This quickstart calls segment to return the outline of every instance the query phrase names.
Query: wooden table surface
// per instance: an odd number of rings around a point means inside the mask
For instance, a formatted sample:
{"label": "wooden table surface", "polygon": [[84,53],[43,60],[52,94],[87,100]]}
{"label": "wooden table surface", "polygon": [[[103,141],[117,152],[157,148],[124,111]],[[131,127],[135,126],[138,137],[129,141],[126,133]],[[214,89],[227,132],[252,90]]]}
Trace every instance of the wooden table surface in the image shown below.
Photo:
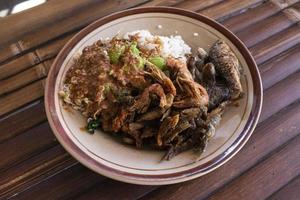
{"label": "wooden table surface", "polygon": [[[186,1],[174,0],[139,0],[135,1],[75,0],[66,1],[52,0],[37,7],[0,19],[0,185],[0,199],[148,199],[222,199],[237,200],[273,199],[300,200],[300,56],[300,0],[190,0]],[[250,50],[258,65],[262,77],[264,92],[264,100],[262,112],[258,125],[250,139],[238,154],[226,164],[209,174],[194,180],[173,185],[161,186],[145,186],[122,183],[96,174],[79,163],[66,152],[55,138],[46,119],[43,100],[45,78],[53,60],[61,48],[75,33],[93,21],[113,12],[133,7],[156,5],[173,6],[190,10],[209,16],[226,26],[242,40]]]}

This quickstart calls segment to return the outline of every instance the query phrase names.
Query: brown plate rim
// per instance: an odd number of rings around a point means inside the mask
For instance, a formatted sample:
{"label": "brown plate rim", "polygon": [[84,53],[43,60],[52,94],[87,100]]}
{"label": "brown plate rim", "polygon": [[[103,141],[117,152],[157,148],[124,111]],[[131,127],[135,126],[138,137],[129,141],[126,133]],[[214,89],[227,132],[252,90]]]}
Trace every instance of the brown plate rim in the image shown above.
{"label": "brown plate rim", "polygon": [[[60,142],[69,153],[87,167],[99,173],[110,177],[119,180],[132,183],[153,185],[175,183],[194,178],[212,171],[226,162],[237,153],[250,137],[258,121],[261,112],[263,92],[261,78],[256,64],[252,56],[244,44],[230,31],[222,25],[212,19],[197,13],[177,8],[167,7],[143,7],[139,8],[135,8],[115,13],[97,20],[79,32],[71,39],[67,43],[60,52],[52,65],[47,77],[45,89],[45,105],[47,117],[51,127],[54,133]],[[140,14],[142,13],[167,13],[180,15],[192,18],[202,22],[214,28],[220,32],[232,42],[243,56],[249,68],[253,82],[253,93],[254,99],[249,118],[243,130],[235,141],[224,152],[213,159],[205,163],[190,169],[178,172],[158,175],[144,174],[136,174],[112,168],[96,161],[84,152],[70,139],[59,121],[56,111],[54,102],[55,92],[55,84],[57,80],[57,75],[64,60],[75,45],[85,36],[100,26],[119,18],[135,14]],[[229,148],[232,151],[228,152]]]}

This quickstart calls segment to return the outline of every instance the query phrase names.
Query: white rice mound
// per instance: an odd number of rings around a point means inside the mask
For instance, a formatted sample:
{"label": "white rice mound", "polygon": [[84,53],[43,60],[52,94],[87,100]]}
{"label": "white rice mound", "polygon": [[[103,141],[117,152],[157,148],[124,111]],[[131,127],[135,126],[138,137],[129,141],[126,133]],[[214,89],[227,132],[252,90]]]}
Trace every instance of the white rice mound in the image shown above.
{"label": "white rice mound", "polygon": [[138,36],[138,47],[143,48],[147,50],[151,50],[157,48],[159,49],[159,55],[165,58],[170,57],[177,58],[185,62],[186,60],[186,56],[187,54],[191,54],[191,47],[186,44],[180,35],[174,35],[176,36],[171,35],[170,37],[156,35],[152,35],[148,30],[136,30],[138,31],[129,32],[125,34],[124,34],[123,38],[128,40],[130,36]]}

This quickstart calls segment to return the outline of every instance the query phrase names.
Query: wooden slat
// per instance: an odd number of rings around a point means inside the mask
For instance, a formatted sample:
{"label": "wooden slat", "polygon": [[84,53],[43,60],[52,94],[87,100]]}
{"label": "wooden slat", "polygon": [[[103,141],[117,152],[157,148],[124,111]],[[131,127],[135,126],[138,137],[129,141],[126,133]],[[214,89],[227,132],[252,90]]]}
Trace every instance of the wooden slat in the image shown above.
{"label": "wooden slat", "polygon": [[1,40],[0,43],[0,47],[4,45],[14,41],[25,34],[37,29],[43,26],[46,26],[76,13],[80,10],[82,10],[88,5],[92,5],[96,1],[88,0],[74,0],[70,3],[66,1],[54,0],[56,1],[50,1],[28,10],[12,15],[6,17],[0,20],[0,24],[4,27],[11,27],[9,28],[5,28],[0,32],[0,36]]}
{"label": "wooden slat", "polygon": [[189,10],[195,11],[199,11],[209,7],[217,4],[218,3],[222,2],[224,0],[205,0],[207,1],[199,0],[186,0],[181,3],[177,4],[176,7]]}
{"label": "wooden slat", "polygon": [[277,82],[300,70],[299,60],[300,56],[300,45],[297,46],[287,51],[282,53],[281,55],[273,58],[267,62],[259,66],[260,72],[262,74],[263,78],[262,80],[264,89],[266,89],[273,85]]}
{"label": "wooden slat", "polygon": [[129,199],[138,199],[141,197],[157,188],[159,186],[146,186],[130,184],[124,183],[110,179],[108,179],[99,184],[98,184],[90,190],[86,191],[85,193],[80,195],[76,198],[73,199],[76,200],[83,200],[87,199],[92,200],[98,200]]}
{"label": "wooden slat", "polygon": [[46,80],[40,80],[38,81],[33,83],[13,93],[4,96],[0,98],[0,116],[20,107],[37,99],[41,97],[44,93],[44,81]]}
{"label": "wooden slat", "polygon": [[261,116],[259,120],[260,121],[262,121],[266,119],[278,111],[294,102],[300,99],[300,92],[299,88],[300,84],[300,71],[288,77],[282,81],[273,86],[264,92],[264,99],[263,103]]}
{"label": "wooden slat", "polygon": [[57,142],[48,124],[49,123],[43,123],[15,137],[0,144],[0,151],[1,155],[6,155],[1,158],[0,163],[0,169],[3,170],[14,164],[18,163],[35,155],[43,151],[57,143]]}
{"label": "wooden slat", "polygon": [[22,199],[26,200],[34,198],[37,199],[41,199],[45,200],[49,199],[72,199],[82,190],[98,184],[106,178],[97,174],[86,168],[81,165],[76,165],[69,170],[64,173],[60,173],[52,177],[48,180],[40,183],[23,192],[22,195],[12,196],[11,199],[17,199],[21,200]]}
{"label": "wooden slat", "polygon": [[51,43],[46,45],[39,48],[34,51],[35,53],[38,57],[40,61],[44,61],[44,60],[52,58],[56,56],[62,48],[74,35],[74,33],[73,33],[62,37],[54,41],[51,41]]}
{"label": "wooden slat", "polygon": [[245,43],[248,48],[252,46],[277,33],[291,26],[297,22],[293,21],[288,18],[284,13],[279,13],[266,19],[258,22],[237,33],[237,36]]}
{"label": "wooden slat", "polygon": [[264,199],[283,186],[300,173],[300,155],[299,151],[300,147],[300,135],[290,142],[282,149],[278,152],[267,159],[263,161],[253,168],[246,173],[236,179],[231,183],[224,188],[213,195],[208,199],[215,200],[222,199],[241,200],[239,199],[247,200]]}
{"label": "wooden slat", "polygon": [[222,24],[229,28],[232,32],[237,32],[253,24],[265,19],[270,16],[281,10],[280,8],[273,3],[268,1],[268,2],[262,4],[239,15],[235,17],[230,18],[223,21]]}
{"label": "wooden slat", "polygon": [[300,189],[299,191],[300,185],[300,176],[297,177],[285,186],[268,198],[268,200],[281,200],[285,199],[292,200],[299,200],[300,194]]}
{"label": "wooden slat", "polygon": [[270,0],[270,2],[271,2],[277,6],[278,7],[282,9],[286,8],[288,6],[297,2],[300,2],[297,0],[283,0],[285,1],[279,0]]}
{"label": "wooden slat", "polygon": [[263,42],[256,45],[251,48],[250,49],[251,53],[253,54],[255,59],[258,64],[260,64],[273,57],[283,52],[299,43],[300,43],[300,27],[299,25],[295,25],[283,31],[269,38],[268,38]]}
{"label": "wooden slat", "polygon": [[174,6],[174,5],[183,1],[185,0],[153,0],[151,1],[140,5],[144,7],[149,6]]}
{"label": "wooden slat", "polygon": [[5,199],[11,196],[15,196],[16,191],[20,192],[25,190],[42,181],[50,177],[67,169],[66,166],[71,167],[78,163],[66,152],[63,149],[60,145],[57,145],[52,148],[33,157],[15,166],[11,167],[1,174],[0,187],[0,198]]}
{"label": "wooden slat", "polygon": [[3,63],[4,61],[12,58],[16,55],[20,54],[22,51],[22,50],[18,44],[19,43],[14,43],[16,44],[13,44],[0,48],[0,63]]}
{"label": "wooden slat", "polygon": [[15,74],[20,72],[40,62],[40,61],[37,56],[34,52],[30,52],[26,54],[11,61],[4,64],[0,66],[0,80],[8,77]]}
{"label": "wooden slat", "polygon": [[235,0],[227,0],[225,1],[220,3],[214,6],[208,8],[202,11],[199,12],[214,19],[223,20],[245,9],[260,3],[263,1],[261,0],[249,0],[245,1]]}
{"label": "wooden slat", "polygon": [[29,52],[15,59],[0,66],[0,80],[16,74],[22,72],[27,69],[48,59],[50,59],[56,56],[61,49],[65,44],[74,34],[70,34],[68,35],[63,37],[57,40],[55,40],[49,44],[47,44],[37,49],[32,52]]}
{"label": "wooden slat", "polygon": [[46,115],[45,113],[43,100],[39,100],[11,114],[0,119],[0,131],[1,129],[0,138],[0,143],[2,143],[6,140],[15,136],[20,133],[22,133],[26,130],[46,120]]}
{"label": "wooden slat", "polygon": [[23,72],[9,78],[2,80],[0,80],[0,96],[6,93],[10,92],[14,90],[22,87],[34,81],[38,80],[47,76],[48,72],[53,61],[54,60],[48,60],[48,61],[41,63]]}

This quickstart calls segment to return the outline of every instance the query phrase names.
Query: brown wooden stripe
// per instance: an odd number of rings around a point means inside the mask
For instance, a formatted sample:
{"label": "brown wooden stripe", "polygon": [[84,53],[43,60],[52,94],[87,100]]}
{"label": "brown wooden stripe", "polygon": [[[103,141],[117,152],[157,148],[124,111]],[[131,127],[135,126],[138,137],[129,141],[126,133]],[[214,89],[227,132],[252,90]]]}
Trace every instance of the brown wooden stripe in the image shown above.
{"label": "brown wooden stripe", "polygon": [[20,54],[22,51],[22,50],[18,44],[19,43],[14,43],[16,44],[13,44],[0,48],[0,63],[2,63],[6,60],[15,56],[16,55]]}
{"label": "brown wooden stripe", "polygon": [[226,199],[237,200],[244,199],[242,200],[264,199],[283,186],[300,173],[300,155],[299,151],[300,147],[300,134],[295,139],[290,142],[279,151],[275,154],[266,159],[250,170],[236,179],[231,183],[224,188],[213,195],[208,199],[213,200],[221,200]]}
{"label": "brown wooden stripe", "polygon": [[262,3],[262,0],[249,0],[245,1],[235,0],[227,0],[216,5],[208,8],[202,11],[199,12],[204,15],[205,15],[214,19],[222,20],[231,16],[235,14],[237,14],[242,10],[248,8],[257,4]]}
{"label": "brown wooden stripe", "polygon": [[222,24],[230,29],[231,31],[236,32],[243,30],[247,27],[262,20],[263,20],[280,11],[280,8],[272,3],[268,1],[252,9],[250,9],[243,13],[235,17],[229,18],[222,22]]}
{"label": "brown wooden stripe", "polygon": [[73,35],[74,34],[70,34],[66,36],[57,40],[55,40],[49,44],[47,44],[37,49],[32,52],[27,53],[15,59],[0,66],[0,80],[16,74],[22,72],[27,69],[48,59],[54,58],[65,44]]}
{"label": "brown wooden stripe", "polygon": [[20,195],[11,197],[11,199],[17,199],[21,200],[22,199],[27,200],[33,197],[37,199],[73,199],[79,193],[83,190],[98,184],[106,178],[97,174],[86,168],[81,165],[76,165],[63,173],[60,173],[52,177],[48,180],[40,183],[30,188],[25,191]]}
{"label": "brown wooden stripe", "polygon": [[1,132],[0,137],[0,143],[2,143],[11,138],[14,137],[19,134],[23,133],[30,128],[46,120],[46,115],[45,113],[43,100],[39,100],[37,101],[32,103],[27,106],[22,108],[22,109],[10,114],[11,115],[5,116],[6,117],[0,119],[0,128]]}
{"label": "brown wooden stripe", "polygon": [[0,144],[0,151],[1,155],[4,155],[0,161],[0,169],[3,170],[8,168],[15,164],[25,160],[44,151],[57,143],[56,139],[49,126],[48,123],[43,123],[23,133],[18,135],[15,137]]}
{"label": "brown wooden stripe", "polygon": [[300,21],[300,8],[297,9],[297,8],[292,7],[284,10],[283,9],[283,13],[292,21],[296,23]]}
{"label": "brown wooden stripe", "polygon": [[0,98],[0,116],[5,114],[9,112],[35,100],[43,96],[44,92],[44,80],[40,80],[38,81],[33,83],[21,89],[20,89],[13,93],[5,95],[4,96]]}
{"label": "brown wooden stripe", "polygon": [[247,47],[251,47],[260,42],[281,31],[286,29],[296,23],[296,22],[291,20],[283,13],[277,13],[279,14],[270,17],[264,20],[258,22],[237,33],[236,35],[245,43]]}
{"label": "brown wooden stripe", "polygon": [[152,0],[152,1],[141,4],[141,6],[144,6],[142,7],[147,6],[173,6],[178,3],[185,1],[183,0]]}
{"label": "brown wooden stripe", "polygon": [[300,43],[300,27],[299,25],[295,25],[283,31],[269,38],[268,38],[263,42],[256,45],[251,48],[250,49],[251,53],[253,54],[255,59],[258,64],[260,64],[273,57],[283,52],[299,43]]}
{"label": "brown wooden stripe", "polygon": [[299,61],[300,55],[300,45],[297,46],[287,51],[282,53],[281,55],[274,57],[272,59],[265,63],[260,66],[259,65],[260,71],[263,77],[262,81],[263,83],[263,87],[266,89],[283,79],[296,72],[300,69]]}
{"label": "brown wooden stripe", "polygon": [[[265,91],[264,92],[264,99],[262,111],[259,121],[262,121],[266,119],[278,111],[294,102],[300,99],[300,92],[299,88],[300,82],[300,71],[294,74],[293,74],[282,81],[276,84],[270,88]],[[276,91],[281,91],[279,92],[274,92]]]}
{"label": "brown wooden stripe", "polygon": [[[115,181],[111,179],[107,179],[104,181],[100,183],[102,184],[98,184],[94,187],[75,198],[73,199],[79,200],[83,200],[87,199],[92,200],[102,200],[123,199],[138,199],[148,193],[158,188],[160,186],[148,186],[129,184],[116,181]],[[112,190],[113,187],[116,190]]]}
{"label": "brown wooden stripe", "polygon": [[63,37],[58,39],[58,40],[53,41],[49,44],[46,45],[39,48],[34,51],[35,53],[38,57],[40,61],[43,61],[47,59],[55,57],[62,48],[74,35],[75,34],[71,33]]}
{"label": "brown wooden stripe", "polygon": [[296,0],[283,0],[285,1],[279,0],[270,0],[270,2],[271,2],[278,7],[278,8],[283,9],[287,7],[292,4],[293,4],[295,3],[300,1]]}
{"label": "brown wooden stripe", "polygon": [[300,175],[299,175],[295,178],[289,183],[278,191],[268,198],[268,200],[281,200],[285,199],[292,200],[298,200],[300,196],[300,189],[299,191],[300,185]]}
{"label": "brown wooden stripe", "polygon": [[225,0],[205,0],[207,1],[199,0],[186,0],[181,3],[177,4],[176,7],[189,10],[195,11],[199,11],[211,6],[216,5],[216,4],[221,2]]}
{"label": "brown wooden stripe", "polygon": [[36,31],[23,37],[22,38],[20,44],[23,49],[29,49],[37,46],[45,42],[58,37],[63,34],[80,29],[97,19],[114,12],[132,7],[140,4],[149,0],[125,1],[120,1],[114,0],[112,1],[104,1],[94,5],[86,8],[67,18],[65,18],[51,25],[47,26],[42,29]]}
{"label": "brown wooden stripe", "polygon": [[53,61],[54,60],[48,60],[33,67],[32,67],[25,71],[9,78],[2,80],[0,80],[0,96],[7,93],[25,86],[26,85],[32,82],[40,79],[46,77]]}
{"label": "brown wooden stripe", "polygon": [[40,61],[37,55],[33,52],[30,52],[26,54],[2,65],[0,67],[0,80],[6,78],[22,71],[40,62]]}
{"label": "brown wooden stripe", "polygon": [[21,192],[46,179],[49,177],[68,169],[78,162],[74,160],[67,152],[66,153],[60,145],[57,145],[52,148],[41,153],[19,164],[8,169],[1,174],[0,187],[0,198],[8,198],[9,196],[13,196],[16,191]]}

